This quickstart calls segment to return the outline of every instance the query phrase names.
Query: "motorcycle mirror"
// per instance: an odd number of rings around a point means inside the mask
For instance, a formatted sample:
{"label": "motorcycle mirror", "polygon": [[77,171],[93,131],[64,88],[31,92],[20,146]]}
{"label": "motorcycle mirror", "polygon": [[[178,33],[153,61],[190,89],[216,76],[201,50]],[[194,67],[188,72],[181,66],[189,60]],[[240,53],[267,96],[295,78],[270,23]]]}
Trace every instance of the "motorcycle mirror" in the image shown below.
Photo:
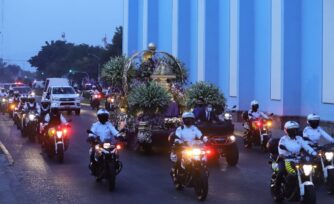
{"label": "motorcycle mirror", "polygon": [[208,137],[206,136],[203,137],[203,142],[206,143],[208,142]]}
{"label": "motorcycle mirror", "polygon": [[87,128],[86,133],[90,134],[93,133],[89,128],[88,130]]}
{"label": "motorcycle mirror", "polygon": [[274,116],[274,113],[271,113],[270,116]]}
{"label": "motorcycle mirror", "polygon": [[232,108],[233,108],[233,109],[237,107],[235,104]]}

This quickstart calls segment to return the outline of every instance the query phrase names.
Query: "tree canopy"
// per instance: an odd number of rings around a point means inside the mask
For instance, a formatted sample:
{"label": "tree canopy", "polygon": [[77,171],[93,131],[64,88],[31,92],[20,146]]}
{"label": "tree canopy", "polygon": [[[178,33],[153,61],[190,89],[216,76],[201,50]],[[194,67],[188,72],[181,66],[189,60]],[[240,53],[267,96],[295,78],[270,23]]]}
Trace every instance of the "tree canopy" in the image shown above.
{"label": "tree canopy", "polygon": [[97,79],[98,75],[99,68],[104,64],[112,57],[121,55],[122,51],[122,27],[117,27],[111,44],[106,44],[106,47],[97,46],[93,46],[85,44],[76,44],[61,40],[46,42],[41,48],[37,55],[32,57],[28,61],[32,66],[37,68],[37,71],[40,77],[58,77],[63,76],[69,73],[70,71],[75,72],[84,72],[88,73],[91,78]]}

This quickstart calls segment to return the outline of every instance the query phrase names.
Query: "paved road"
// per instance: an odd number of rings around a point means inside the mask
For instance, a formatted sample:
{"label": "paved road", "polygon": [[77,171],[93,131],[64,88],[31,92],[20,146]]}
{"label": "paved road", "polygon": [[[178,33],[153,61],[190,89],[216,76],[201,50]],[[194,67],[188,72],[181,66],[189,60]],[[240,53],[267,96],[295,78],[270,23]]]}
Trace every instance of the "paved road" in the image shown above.
{"label": "paved road", "polygon": [[[158,153],[151,155],[145,155],[126,150],[121,155],[124,168],[118,177],[115,192],[108,192],[107,183],[96,183],[94,178],[88,172],[88,145],[85,141],[87,136],[85,131],[95,120],[94,113],[86,108],[80,116],[70,116],[73,120],[73,133],[69,150],[65,154],[65,160],[63,164],[59,164],[42,153],[38,145],[30,143],[26,138],[22,138],[11,120],[4,116],[0,116],[0,139],[7,147],[16,162],[13,166],[4,168],[0,165],[0,176],[8,175],[7,183],[0,184],[0,203],[109,203],[191,203],[197,202],[192,188],[179,192],[174,189],[169,174],[170,165],[167,153]],[[227,167],[226,162],[222,159],[219,166],[210,167],[209,194],[205,203],[234,203],[247,204],[251,203],[262,204],[273,203],[269,191],[268,184],[271,172],[267,163],[267,156],[259,150],[245,150],[240,144],[240,161],[237,167]],[[318,203],[333,203],[334,197],[326,194],[325,190],[321,187],[318,191]]]}

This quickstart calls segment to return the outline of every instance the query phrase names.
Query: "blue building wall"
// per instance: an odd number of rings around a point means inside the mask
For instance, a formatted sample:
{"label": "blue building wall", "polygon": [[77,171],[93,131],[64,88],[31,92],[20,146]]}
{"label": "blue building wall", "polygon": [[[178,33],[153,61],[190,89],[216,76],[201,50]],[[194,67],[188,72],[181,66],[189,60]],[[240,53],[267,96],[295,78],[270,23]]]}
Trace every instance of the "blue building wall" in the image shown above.
{"label": "blue building wall", "polygon": [[[279,115],[304,116],[310,113],[319,113],[324,120],[334,121],[334,103],[323,103],[323,89],[331,89],[331,87],[323,87],[323,45],[327,42],[323,41],[323,0],[280,0],[282,7],[279,11],[281,15],[281,68],[282,78],[279,82],[281,89],[277,91],[282,95],[277,99],[272,99],[273,82],[271,76],[273,72],[273,44],[278,39],[273,39],[272,27],[277,25],[273,23],[273,9],[280,9],[272,5],[279,0],[126,0],[129,2],[128,42],[126,54],[131,54],[135,50],[141,50],[145,48],[144,42],[154,42],[160,50],[177,53],[177,57],[186,64],[190,74],[190,80],[194,82],[203,77],[207,81],[211,82],[219,86],[224,93],[230,105],[238,105],[239,109],[247,109],[251,100],[255,99],[259,101],[262,110],[275,113]],[[230,77],[231,69],[231,23],[237,23],[238,30],[237,37],[238,44],[237,49],[237,96],[230,96],[231,81]],[[204,76],[200,76],[199,58],[203,56],[198,56],[199,51],[200,33],[204,31]],[[203,1],[205,2],[205,30],[199,30],[200,12],[198,5]],[[231,2],[238,4],[238,20],[231,19]],[[147,35],[145,39],[143,27],[144,13],[148,14],[147,27]],[[177,7],[177,21],[173,21],[173,13]],[[173,32],[177,27],[177,39],[173,39]],[[148,9],[144,11],[143,3],[147,1]],[[172,49],[176,43],[178,51]]]}

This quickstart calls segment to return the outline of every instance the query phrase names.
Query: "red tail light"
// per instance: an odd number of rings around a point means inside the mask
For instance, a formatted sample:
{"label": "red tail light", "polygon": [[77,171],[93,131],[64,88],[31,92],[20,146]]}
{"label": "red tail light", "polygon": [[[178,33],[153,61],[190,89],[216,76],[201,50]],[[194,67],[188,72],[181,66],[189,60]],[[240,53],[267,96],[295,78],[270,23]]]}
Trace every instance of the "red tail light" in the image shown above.
{"label": "red tail light", "polygon": [[261,122],[260,122],[258,122],[256,123],[259,128],[262,124]]}
{"label": "red tail light", "polygon": [[206,150],[206,154],[209,155],[211,154],[211,150]]}
{"label": "red tail light", "polygon": [[63,134],[66,135],[68,131],[67,130],[65,127],[63,130]]}

